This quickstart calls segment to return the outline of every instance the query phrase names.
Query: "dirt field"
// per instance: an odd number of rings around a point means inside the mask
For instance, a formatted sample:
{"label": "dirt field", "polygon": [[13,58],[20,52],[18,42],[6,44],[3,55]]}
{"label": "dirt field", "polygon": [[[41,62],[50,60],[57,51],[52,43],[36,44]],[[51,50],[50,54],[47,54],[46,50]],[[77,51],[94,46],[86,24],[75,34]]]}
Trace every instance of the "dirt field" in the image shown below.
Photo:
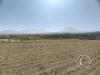
{"label": "dirt field", "polygon": [[[20,42],[16,42],[8,43],[10,42],[0,43],[0,75],[100,75],[100,40],[36,40],[38,41],[34,41],[26,42],[28,41]],[[89,67],[87,68],[80,68],[78,64],[77,57],[81,55],[88,55],[90,57],[91,61],[91,63]]]}

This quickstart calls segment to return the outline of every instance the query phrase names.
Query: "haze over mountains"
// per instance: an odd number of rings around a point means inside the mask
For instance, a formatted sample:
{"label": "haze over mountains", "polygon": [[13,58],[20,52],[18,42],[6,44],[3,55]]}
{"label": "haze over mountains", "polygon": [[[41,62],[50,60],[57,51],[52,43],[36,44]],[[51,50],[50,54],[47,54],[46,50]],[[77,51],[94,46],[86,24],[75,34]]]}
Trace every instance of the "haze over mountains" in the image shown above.
{"label": "haze over mountains", "polygon": [[24,30],[17,30],[19,31],[15,30],[8,30],[0,31],[0,34],[38,34],[41,33],[39,34],[43,33],[41,34],[46,33],[48,32],[42,29],[36,29],[30,30],[26,29]]}
{"label": "haze over mountains", "polygon": [[[76,29],[72,27],[68,27],[64,28],[58,31],[50,31],[43,29],[30,29],[16,30],[2,30],[0,31],[0,35],[7,34],[46,34],[59,33],[57,34],[64,33],[82,33],[93,32],[97,32],[94,30],[95,31],[90,31],[86,30],[88,31],[80,30]],[[99,30],[98,29],[98,31],[99,31]]]}

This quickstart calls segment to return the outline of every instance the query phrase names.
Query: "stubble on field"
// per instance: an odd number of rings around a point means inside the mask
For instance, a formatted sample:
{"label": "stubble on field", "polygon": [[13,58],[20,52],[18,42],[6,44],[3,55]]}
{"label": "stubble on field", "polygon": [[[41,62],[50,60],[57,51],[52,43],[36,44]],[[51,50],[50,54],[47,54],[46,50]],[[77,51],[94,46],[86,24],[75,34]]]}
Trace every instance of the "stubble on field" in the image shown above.
{"label": "stubble on field", "polygon": [[[100,75],[100,73],[100,72],[98,72],[99,74],[95,73],[99,70],[100,71],[100,44],[100,40],[67,40],[63,39],[65,40],[36,40],[38,41],[31,40],[31,42],[26,42],[28,41],[22,42],[10,42],[0,43],[0,75]],[[88,55],[91,59],[91,63],[89,68],[83,69],[85,68],[80,68],[77,63],[77,57],[81,55]]]}

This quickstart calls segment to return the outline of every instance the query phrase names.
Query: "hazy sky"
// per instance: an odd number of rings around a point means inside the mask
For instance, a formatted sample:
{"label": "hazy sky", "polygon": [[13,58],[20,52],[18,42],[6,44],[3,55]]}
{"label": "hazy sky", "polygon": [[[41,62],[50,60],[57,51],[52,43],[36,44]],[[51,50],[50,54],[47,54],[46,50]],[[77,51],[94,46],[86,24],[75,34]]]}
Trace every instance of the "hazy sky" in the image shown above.
{"label": "hazy sky", "polygon": [[0,30],[21,30],[26,29],[30,30],[35,29],[43,29],[49,31],[63,31],[63,28],[65,32],[67,29],[78,30],[87,31],[96,30],[100,30],[100,5],[99,0],[0,0]]}

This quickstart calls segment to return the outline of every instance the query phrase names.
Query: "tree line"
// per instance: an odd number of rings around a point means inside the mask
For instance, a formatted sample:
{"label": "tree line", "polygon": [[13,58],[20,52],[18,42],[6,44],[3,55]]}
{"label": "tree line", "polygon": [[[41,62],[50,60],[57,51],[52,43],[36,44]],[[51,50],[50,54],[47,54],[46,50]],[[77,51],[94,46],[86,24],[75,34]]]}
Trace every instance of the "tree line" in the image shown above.
{"label": "tree line", "polygon": [[13,39],[26,40],[39,39],[82,39],[95,40],[99,40],[100,38],[100,32],[94,32],[92,33],[63,33],[59,34],[61,33],[46,34],[25,34],[15,35],[17,34],[13,35],[9,34],[10,35],[0,35],[0,39]]}

